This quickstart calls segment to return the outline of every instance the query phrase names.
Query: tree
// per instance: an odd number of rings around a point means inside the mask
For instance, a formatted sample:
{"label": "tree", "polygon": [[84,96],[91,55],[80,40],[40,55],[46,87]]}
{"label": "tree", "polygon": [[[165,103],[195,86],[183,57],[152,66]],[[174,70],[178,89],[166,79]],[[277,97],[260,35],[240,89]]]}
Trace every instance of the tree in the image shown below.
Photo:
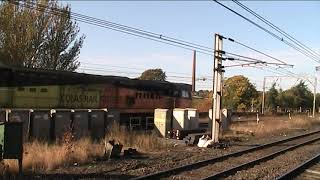
{"label": "tree", "polygon": [[297,85],[289,89],[288,91],[292,91],[291,92],[294,98],[294,103],[295,107],[299,108],[300,107],[304,108],[308,108],[312,107],[312,102],[313,96],[311,92],[308,88],[306,84],[302,81],[300,81]]}
{"label": "tree", "polygon": [[165,81],[167,76],[166,76],[165,72],[161,69],[149,69],[145,71],[144,71],[139,78],[141,80],[150,80],[161,81]]}
{"label": "tree", "polygon": [[[77,60],[84,40],[84,34],[78,39],[79,28],[76,22],[72,21],[70,17],[70,5],[60,6],[56,0],[49,1],[41,1],[34,3],[35,1],[15,2],[19,4],[12,4],[8,1],[2,2],[0,6],[0,62],[6,65],[18,66],[49,69],[56,70],[64,70],[73,71],[78,68],[80,64]],[[61,15],[51,15],[50,10],[58,8],[62,10]],[[41,9],[41,11],[35,10],[36,8]],[[31,6],[33,8],[27,8]]]}
{"label": "tree", "polygon": [[223,107],[239,110],[238,109],[244,110],[242,109],[247,109],[252,106],[251,105],[252,102],[258,102],[257,97],[258,99],[258,93],[254,85],[249,82],[248,78],[245,77],[241,75],[237,76],[234,76],[227,79],[224,84],[223,95],[222,104],[223,102]]}
{"label": "tree", "polygon": [[203,98],[212,98],[212,90],[208,91],[210,90],[200,90],[196,92],[196,95]]}
{"label": "tree", "polygon": [[291,109],[296,107],[294,103],[294,96],[292,92],[292,91],[289,90],[283,91],[281,88],[278,95],[278,100],[279,106],[283,108],[287,108]]}
{"label": "tree", "polygon": [[312,106],[313,100],[313,96],[312,92],[311,92],[303,81],[301,81],[295,86],[291,87],[291,88],[284,91],[281,90],[278,97],[278,101],[280,106],[284,108],[288,108],[292,109],[296,108],[300,108],[300,107],[304,109],[313,107]]}
{"label": "tree", "polygon": [[275,88],[276,84],[274,83],[273,82],[272,86],[267,93],[266,103],[268,107],[272,109],[272,111],[276,111],[276,109],[278,105],[278,97],[279,93],[277,89]]}
{"label": "tree", "polygon": [[192,102],[191,107],[199,110],[199,112],[206,112],[210,109],[212,109],[212,90],[200,90],[195,93],[196,95],[196,97],[192,97]]}

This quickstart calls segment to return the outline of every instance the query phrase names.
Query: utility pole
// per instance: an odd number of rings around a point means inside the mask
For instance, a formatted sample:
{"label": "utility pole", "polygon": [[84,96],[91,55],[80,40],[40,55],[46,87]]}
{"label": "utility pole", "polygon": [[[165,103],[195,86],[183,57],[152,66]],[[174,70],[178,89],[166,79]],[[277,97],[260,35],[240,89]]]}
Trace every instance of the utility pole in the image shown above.
{"label": "utility pole", "polygon": [[221,121],[221,105],[222,85],[222,75],[223,71],[222,60],[222,52],[221,54],[222,48],[222,42],[223,44],[222,38],[219,34],[215,34],[215,40],[214,49],[215,49],[214,54],[214,58],[213,79],[213,95],[212,99],[213,103],[212,116],[212,124],[211,135],[213,142],[219,142],[218,135],[219,137],[219,130],[220,126],[219,125]]}
{"label": "utility pole", "polygon": [[263,86],[262,101],[262,107],[261,112],[264,116],[265,101],[265,90],[266,78],[265,76],[263,82]]}
{"label": "utility pole", "polygon": [[254,103],[252,98],[251,103],[251,112],[255,111],[253,110],[254,108]]}
{"label": "utility pole", "polygon": [[193,59],[192,74],[192,91],[194,94],[195,90],[196,76],[196,52],[194,49],[193,54]]}
{"label": "utility pole", "polygon": [[314,93],[313,106],[313,114],[312,116],[314,119],[315,115],[315,111],[316,97],[316,91],[317,83],[317,79],[315,76],[314,89]]}
{"label": "utility pole", "polygon": [[316,99],[316,95],[317,81],[316,75],[317,71],[319,71],[320,70],[320,66],[316,66],[315,69],[315,78],[314,91],[314,95],[313,110],[313,117],[315,117],[315,109]]}

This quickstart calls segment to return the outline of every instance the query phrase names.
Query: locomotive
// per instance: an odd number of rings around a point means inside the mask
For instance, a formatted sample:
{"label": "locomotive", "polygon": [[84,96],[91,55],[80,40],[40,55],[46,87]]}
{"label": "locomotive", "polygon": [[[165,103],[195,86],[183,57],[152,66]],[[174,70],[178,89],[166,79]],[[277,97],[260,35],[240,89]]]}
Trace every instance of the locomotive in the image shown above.
{"label": "locomotive", "polygon": [[129,126],[145,129],[153,128],[153,117],[154,109],[159,108],[164,108],[168,109],[177,108],[186,108],[191,106],[191,84],[173,83],[165,81],[158,81],[131,79],[126,77],[112,76],[105,76],[72,72],[47,70],[27,68],[23,68],[0,66],[0,74],[2,78],[0,80],[0,108],[47,109],[107,109],[110,115],[115,117],[119,120],[120,124],[131,125]]}

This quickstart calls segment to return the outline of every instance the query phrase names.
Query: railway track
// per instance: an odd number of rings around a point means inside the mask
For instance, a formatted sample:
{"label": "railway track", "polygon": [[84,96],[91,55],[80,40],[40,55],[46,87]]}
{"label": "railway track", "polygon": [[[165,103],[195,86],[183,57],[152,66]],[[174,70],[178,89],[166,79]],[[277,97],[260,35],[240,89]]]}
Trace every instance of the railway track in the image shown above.
{"label": "railway track", "polygon": [[217,179],[227,177],[237,172],[238,171],[247,169],[253,166],[262,162],[267,161],[273,158],[286,152],[320,140],[320,131],[314,131],[309,133],[304,134],[269,143],[261,145],[251,148],[243,150],[217,157],[193,163],[163,171],[158,172],[151,174],[139,177],[133,179],[137,180],[144,179],[156,179],[172,177],[177,178],[184,178],[184,177],[200,179]]}
{"label": "railway track", "polygon": [[318,180],[320,179],[320,153],[315,156],[304,162],[295,168],[286,173],[281,176],[277,178],[277,180],[296,179]]}

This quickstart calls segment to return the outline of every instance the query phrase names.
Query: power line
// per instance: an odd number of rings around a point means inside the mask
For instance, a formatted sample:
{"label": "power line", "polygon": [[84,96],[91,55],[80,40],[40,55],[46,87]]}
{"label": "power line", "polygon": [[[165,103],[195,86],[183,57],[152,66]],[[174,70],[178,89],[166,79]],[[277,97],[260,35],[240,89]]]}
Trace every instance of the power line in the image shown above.
{"label": "power line", "polygon": [[[70,16],[75,19],[81,22],[101,27],[109,29],[127,34],[139,37],[158,42],[178,47],[189,50],[197,50],[197,52],[208,55],[213,56],[213,49],[209,47],[206,47],[202,45],[198,45],[194,43],[186,42],[188,41],[179,40],[174,38],[170,38],[166,36],[135,28],[130,27],[104,20],[84,15],[78,13],[70,12]],[[46,9],[49,6],[44,6],[40,4],[33,3],[29,3],[37,7],[31,7],[33,6],[26,4],[28,3],[23,4],[22,4],[18,2],[9,2],[16,5],[20,5],[27,8],[34,9],[40,11],[49,13],[55,15],[68,15],[68,13],[67,12],[57,8],[50,8],[51,12],[47,12]]]}
{"label": "power line", "polygon": [[[141,75],[141,73],[140,72],[124,71],[113,70],[107,69],[96,68],[84,67],[80,67],[79,70],[83,70],[98,71],[106,72],[121,73],[129,74],[134,75],[132,74],[137,75]],[[191,79],[191,77],[181,76],[176,76],[170,75],[172,76],[168,75],[170,76],[167,75],[167,77],[174,77],[178,78]]]}
{"label": "power line", "polygon": [[221,3],[216,0],[213,0],[213,1],[230,11],[244,19],[257,27],[266,32],[275,38],[283,42],[294,49],[298,51],[304,55],[317,62],[320,63],[320,60],[313,55],[300,49],[301,48],[297,47],[293,44],[287,41],[281,37],[277,35],[269,30],[256,23],[243,15],[242,15],[229,7]]}
{"label": "power line", "polygon": [[[108,67],[108,68],[110,67],[123,69],[136,70],[142,70],[142,71],[146,70],[146,68],[142,68],[130,67],[121,66],[108,64],[90,63],[86,62],[81,62],[81,64],[85,64],[86,65],[85,67],[98,66],[99,68],[104,67]],[[192,73],[183,73],[168,71],[164,71],[167,73],[181,75],[189,75]],[[210,78],[213,76],[203,75],[199,75],[197,76],[206,77],[210,77]],[[80,65],[80,67],[84,67],[85,66]],[[152,68],[150,69],[154,69],[156,68]]]}
{"label": "power line", "polygon": [[[80,71],[90,71],[105,72],[112,73],[125,74],[133,76],[138,76],[142,74],[140,72],[124,71],[106,69],[96,68],[85,67],[81,67],[77,69]],[[191,77],[183,76],[167,75],[167,78],[184,79],[188,79],[189,81],[189,78],[191,83]],[[203,79],[210,80],[214,80],[211,78],[203,78],[203,76],[199,76],[202,77]]]}
{"label": "power line", "polygon": [[236,60],[241,61],[254,63],[259,64],[257,63],[264,64],[268,64],[272,65],[271,64],[279,66],[284,65],[282,66],[287,66],[292,67],[294,66],[286,63],[285,64],[281,63],[282,64],[278,63],[270,63],[266,61],[261,60],[256,58],[249,57],[237,54],[224,51],[221,51],[220,53],[228,55],[236,56],[237,57],[242,57],[236,59],[230,56],[226,58],[226,60],[230,60],[231,61]]}
{"label": "power line", "polygon": [[[214,52],[212,48],[207,47],[193,43],[187,44],[186,42],[188,41],[181,41],[183,40],[175,41],[178,40],[174,38],[168,39],[170,38],[165,38],[164,39],[162,35],[157,36],[153,33],[148,34],[148,32],[143,30],[139,31],[135,28],[131,29],[126,26],[122,27],[122,25],[102,20],[84,15],[78,14],[78,15],[72,12],[70,12],[70,16],[82,22],[109,29],[117,31],[136,36],[167,44],[179,47],[190,50],[195,50],[195,48],[198,52],[213,56],[213,52]],[[50,8],[52,10],[49,12],[47,12],[45,7],[39,4],[34,7],[17,3],[27,8],[39,10],[38,11],[46,12],[55,15],[69,15],[64,12],[58,9],[54,9]],[[254,60],[255,60],[260,63],[264,61],[248,57],[238,55],[238,56],[249,59]],[[232,53],[228,53],[232,55],[236,55]],[[37,7],[42,6],[42,8]],[[169,42],[164,42],[164,41],[168,41]],[[54,11],[56,12],[51,12]]]}
{"label": "power line", "polygon": [[296,44],[310,53],[318,57],[319,59],[320,55],[309,47],[305,45],[301,42],[297,40],[297,39],[293,37],[289,34],[287,33],[283,30],[266,19],[252,10],[248,7],[236,0],[232,0],[232,1],[245,10],[263,22],[268,25],[272,28],[276,30],[278,32],[283,35],[290,40]]}
{"label": "power line", "polygon": [[[201,53],[213,56],[213,49],[205,46],[199,45],[194,43],[190,43],[186,41],[180,40],[173,38],[164,38],[165,36],[147,31],[122,25],[117,23],[115,23],[84,15],[77,13],[70,12],[70,16],[78,20],[78,21],[90,24],[109,29],[136,36],[163,43],[179,47],[190,50],[196,50]],[[37,6],[35,7],[34,7],[23,4],[11,2],[12,3],[24,6],[25,7],[38,10],[38,11],[42,11],[44,12],[48,6],[44,6],[40,4],[36,4],[34,3],[32,4]],[[56,15],[68,15],[67,12],[60,10],[62,9],[54,8],[50,8],[51,12],[47,12]],[[37,7],[39,6],[43,8],[41,8]],[[169,42],[164,42],[164,41],[168,41]]]}
{"label": "power line", "polygon": [[256,49],[242,43],[231,38],[223,37],[223,38],[235,43],[247,48],[254,51],[259,53],[270,58],[282,63],[286,64],[287,63],[283,61],[278,59],[271,56]]}
{"label": "power line", "polygon": [[[310,79],[303,76],[296,74],[286,69],[279,67],[279,69],[275,69],[277,71],[282,73],[282,75],[284,75],[299,79],[304,80],[302,81],[307,81],[309,83],[313,86],[315,85],[309,80]],[[269,67],[270,69],[274,69],[275,68],[273,67]],[[278,70],[280,69],[284,71],[282,71]]]}

